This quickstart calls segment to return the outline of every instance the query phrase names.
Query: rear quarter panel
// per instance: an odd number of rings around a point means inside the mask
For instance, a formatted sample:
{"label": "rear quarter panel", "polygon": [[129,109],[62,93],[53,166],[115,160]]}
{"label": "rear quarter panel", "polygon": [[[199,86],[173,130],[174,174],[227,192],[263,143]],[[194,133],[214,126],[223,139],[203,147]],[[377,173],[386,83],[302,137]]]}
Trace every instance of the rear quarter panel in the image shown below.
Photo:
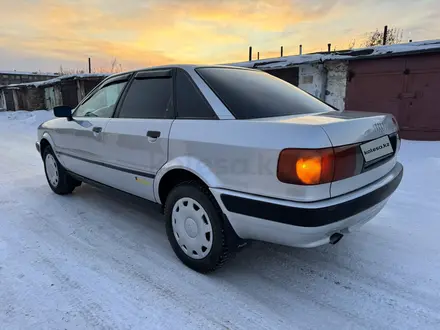
{"label": "rear quarter panel", "polygon": [[277,178],[277,164],[280,151],[286,148],[325,148],[331,146],[329,139],[320,126],[298,125],[242,120],[175,120],[172,126],[169,141],[169,163],[174,167],[185,168],[196,174],[211,187],[227,189],[247,193],[289,200],[304,201],[310,201],[330,198],[330,184],[308,187],[282,183]]}

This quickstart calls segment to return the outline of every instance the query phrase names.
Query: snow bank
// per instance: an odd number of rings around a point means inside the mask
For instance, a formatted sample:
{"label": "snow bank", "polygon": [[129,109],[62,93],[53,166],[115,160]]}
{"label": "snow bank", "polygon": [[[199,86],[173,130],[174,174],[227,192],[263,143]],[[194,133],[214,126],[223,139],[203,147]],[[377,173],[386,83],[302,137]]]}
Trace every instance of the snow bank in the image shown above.
{"label": "snow bank", "polygon": [[51,110],[37,110],[33,111],[12,111],[0,112],[0,122],[3,124],[7,124],[8,126],[15,125],[30,126],[35,127],[46,121],[54,118],[53,111]]}
{"label": "snow bank", "polygon": [[[162,216],[137,199],[130,199],[82,185],[70,196],[58,196],[48,187],[41,158],[35,148],[35,129],[0,126],[0,221],[0,329],[204,329],[279,329],[378,330],[413,329],[440,330],[440,247],[438,236],[440,229],[440,142],[403,141],[399,157],[406,169],[402,183],[379,215],[356,232],[345,236],[338,245],[307,249],[297,249],[255,242],[217,273],[205,276],[187,269],[175,256],[167,240]],[[48,112],[18,113],[1,114],[0,125],[25,122],[35,115],[35,119]]]}

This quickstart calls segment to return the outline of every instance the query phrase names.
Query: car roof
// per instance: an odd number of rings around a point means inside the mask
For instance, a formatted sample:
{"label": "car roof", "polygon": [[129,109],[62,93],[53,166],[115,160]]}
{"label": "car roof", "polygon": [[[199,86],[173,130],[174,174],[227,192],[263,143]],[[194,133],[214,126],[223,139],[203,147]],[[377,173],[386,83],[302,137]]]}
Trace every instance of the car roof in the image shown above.
{"label": "car roof", "polygon": [[186,71],[190,69],[203,68],[208,68],[206,67],[215,68],[227,68],[238,69],[255,71],[255,69],[234,66],[224,65],[212,65],[206,64],[206,65],[184,64],[171,64],[169,65],[155,66],[151,67],[135,69],[135,70],[126,71],[114,74],[109,76],[108,78],[115,77],[121,75],[135,73],[143,71],[145,71],[163,69],[180,68],[185,70]]}

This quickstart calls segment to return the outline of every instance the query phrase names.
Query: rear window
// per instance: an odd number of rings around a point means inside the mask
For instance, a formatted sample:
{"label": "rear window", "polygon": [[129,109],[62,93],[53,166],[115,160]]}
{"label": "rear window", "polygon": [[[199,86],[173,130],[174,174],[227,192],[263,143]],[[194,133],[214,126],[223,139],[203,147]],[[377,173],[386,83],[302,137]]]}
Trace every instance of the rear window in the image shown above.
{"label": "rear window", "polygon": [[237,119],[250,119],[292,115],[296,115],[334,111],[332,107],[314,97],[291,84],[264,72],[259,71],[229,68],[222,68],[208,67],[195,69],[198,73],[228,108]]}

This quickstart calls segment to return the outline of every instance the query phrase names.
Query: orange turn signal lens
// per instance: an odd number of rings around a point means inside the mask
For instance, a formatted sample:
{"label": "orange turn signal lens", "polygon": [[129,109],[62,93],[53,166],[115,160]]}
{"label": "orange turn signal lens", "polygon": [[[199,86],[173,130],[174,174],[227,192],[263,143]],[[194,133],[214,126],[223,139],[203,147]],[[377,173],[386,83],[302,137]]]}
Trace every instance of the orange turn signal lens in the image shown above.
{"label": "orange turn signal lens", "polygon": [[299,149],[286,149],[281,152],[278,163],[278,170],[277,175],[279,180],[286,183],[290,183],[302,185],[313,185],[331,182],[333,178],[334,168],[333,170],[334,164],[333,148],[328,148],[326,149],[313,150]]}
{"label": "orange turn signal lens", "polygon": [[301,158],[297,160],[296,165],[296,172],[297,176],[303,183],[308,184],[319,184],[321,179],[321,173],[322,169],[321,162],[321,157],[314,157],[310,158]]}

